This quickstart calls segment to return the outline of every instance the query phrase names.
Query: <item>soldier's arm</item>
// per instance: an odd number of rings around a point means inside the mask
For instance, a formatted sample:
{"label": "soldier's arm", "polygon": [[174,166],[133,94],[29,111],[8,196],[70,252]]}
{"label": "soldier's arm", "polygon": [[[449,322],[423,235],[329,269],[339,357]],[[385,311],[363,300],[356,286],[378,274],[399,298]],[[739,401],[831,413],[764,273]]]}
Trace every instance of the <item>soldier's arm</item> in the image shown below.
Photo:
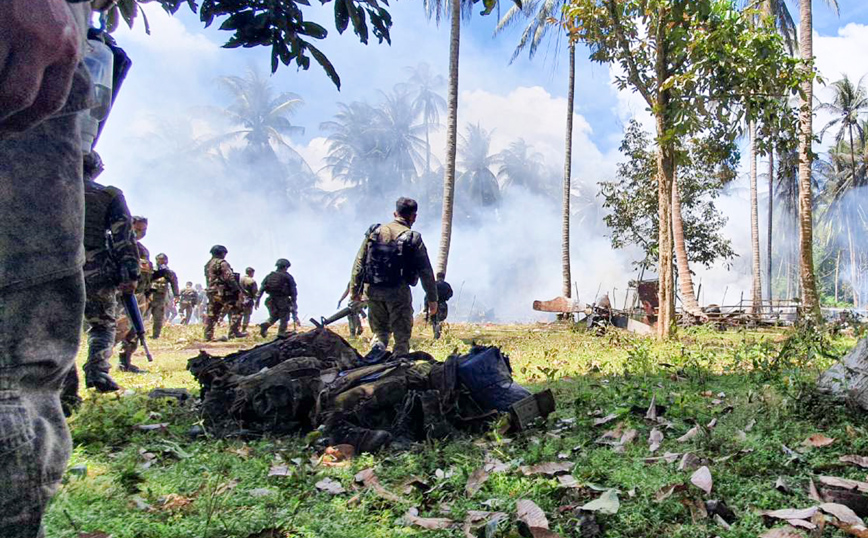
{"label": "soldier's arm", "polygon": [[258,303],[265,292],[265,284],[268,277],[266,276],[259,288],[258,292],[255,298],[256,298],[257,303]]}
{"label": "soldier's arm", "polygon": [[120,280],[129,282],[140,278],[139,254],[132,225],[132,218],[122,194],[118,194],[111,202],[107,215],[107,228],[112,236],[112,245],[113,249],[112,256],[121,272]]}
{"label": "soldier's arm", "polygon": [[288,280],[290,296],[292,300],[293,304],[297,304],[297,287],[296,283],[294,279],[291,275],[288,275]]}
{"label": "soldier's arm", "polygon": [[429,303],[434,302],[438,302],[438,296],[436,282],[433,270],[428,255],[426,247],[420,236],[419,244],[416,247],[416,265],[421,282],[426,294],[426,298]]}
{"label": "soldier's arm", "polygon": [[180,295],[177,274],[170,269],[168,274],[172,290],[173,296],[177,299]]}
{"label": "soldier's arm", "polygon": [[367,235],[366,235],[354,261],[353,267],[350,280],[350,295],[352,299],[362,294],[363,280],[363,267],[369,239]]}

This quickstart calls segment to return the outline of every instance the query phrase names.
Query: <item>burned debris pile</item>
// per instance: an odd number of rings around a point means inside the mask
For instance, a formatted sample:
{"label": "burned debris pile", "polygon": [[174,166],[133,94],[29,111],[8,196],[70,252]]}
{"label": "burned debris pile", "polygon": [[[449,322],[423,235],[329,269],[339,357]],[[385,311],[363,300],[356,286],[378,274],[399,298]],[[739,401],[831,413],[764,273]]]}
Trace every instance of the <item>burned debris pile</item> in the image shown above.
{"label": "burned debris pile", "polygon": [[466,355],[453,355],[441,363],[423,351],[397,357],[386,351],[376,350],[363,357],[341,337],[323,327],[313,331],[297,334],[224,357],[214,357],[203,351],[188,361],[188,369],[201,385],[201,410],[207,429],[217,436],[245,436],[304,433],[320,428],[329,444],[352,444],[357,450],[372,452],[391,443],[403,444],[433,438],[444,438],[461,431],[480,431],[501,413],[510,413],[513,428],[525,428],[537,416],[545,416],[555,408],[549,390],[535,395],[513,381],[508,358],[498,348],[475,346]]}

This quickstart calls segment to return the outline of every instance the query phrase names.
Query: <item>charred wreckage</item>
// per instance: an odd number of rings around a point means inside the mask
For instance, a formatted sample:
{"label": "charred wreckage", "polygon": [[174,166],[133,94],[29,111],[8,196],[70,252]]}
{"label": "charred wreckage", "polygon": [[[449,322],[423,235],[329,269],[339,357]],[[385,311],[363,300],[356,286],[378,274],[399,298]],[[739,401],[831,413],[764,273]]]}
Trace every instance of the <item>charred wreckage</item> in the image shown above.
{"label": "charred wreckage", "polygon": [[364,357],[341,337],[326,328],[318,328],[312,331],[296,334],[223,357],[212,356],[204,351],[188,361],[188,369],[201,385],[201,411],[205,424],[211,433],[221,437],[296,434],[321,429],[324,442],[332,445],[351,444],[358,452],[374,452],[389,445],[405,446],[409,443],[451,436],[460,431],[483,432],[502,413],[509,413],[511,429],[525,429],[538,417],[544,418],[554,410],[554,399],[549,389],[534,395],[513,380],[508,357],[495,347],[474,346],[466,355],[454,354],[442,363],[423,351],[397,357],[377,347]]}

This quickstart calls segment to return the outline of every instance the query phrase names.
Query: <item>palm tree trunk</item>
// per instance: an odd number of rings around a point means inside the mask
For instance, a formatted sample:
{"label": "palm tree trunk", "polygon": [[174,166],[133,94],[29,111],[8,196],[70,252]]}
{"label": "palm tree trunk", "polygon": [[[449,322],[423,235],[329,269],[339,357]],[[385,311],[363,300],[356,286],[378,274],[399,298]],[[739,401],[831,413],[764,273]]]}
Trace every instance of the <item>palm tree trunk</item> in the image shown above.
{"label": "palm tree trunk", "polygon": [[773,227],[774,197],[774,143],[769,153],[768,186],[768,215],[767,238],[767,283],[768,291],[767,295],[770,307],[773,299],[773,247]]}
{"label": "palm tree trunk", "polygon": [[[849,214],[851,212],[847,210],[847,220],[851,267],[851,278],[853,293],[853,304],[854,308],[859,308],[860,304],[858,277],[857,257],[854,248],[854,243],[852,237],[852,219]],[[850,146],[850,157],[852,174],[852,184],[857,186],[857,173],[855,161],[855,149],[853,141],[852,125],[848,126]]]}
{"label": "palm tree trunk", "polygon": [[570,232],[570,207],[571,185],[571,163],[575,84],[575,44],[571,41],[569,47],[570,62],[566,129],[563,189],[562,218],[562,295],[567,298],[571,297]]}
{"label": "palm tree trunk", "polygon": [[457,145],[458,80],[459,70],[461,0],[451,0],[450,67],[447,112],[447,150],[443,192],[443,207],[441,229],[441,238],[437,268],[438,273],[446,273],[451,239],[455,183],[455,169]]}
{"label": "palm tree trunk", "polygon": [[683,310],[693,316],[698,317],[704,317],[695,295],[694,287],[690,270],[684,233],[679,189],[676,169],[672,179],[672,229],[677,266],[679,287],[682,298]]}
{"label": "palm tree trunk", "polygon": [[836,306],[839,300],[839,271],[841,254],[841,250],[838,249],[835,266],[834,298]]}
{"label": "palm tree trunk", "polygon": [[752,292],[751,313],[756,316],[761,313],[762,294],[760,249],[759,236],[758,195],[758,180],[757,175],[758,161],[756,143],[756,122],[751,120],[749,124],[750,180],[751,228],[752,256]]}
{"label": "palm tree trunk", "polygon": [[[800,277],[802,296],[802,303],[805,315],[814,320],[820,320],[820,309],[815,279],[813,255],[813,227],[811,169],[812,159],[811,146],[813,137],[812,126],[812,115],[813,79],[804,82],[800,93],[799,112],[799,198],[800,202],[799,223],[800,261]],[[800,55],[803,60],[808,61],[813,60],[812,37],[812,0],[800,0]]]}

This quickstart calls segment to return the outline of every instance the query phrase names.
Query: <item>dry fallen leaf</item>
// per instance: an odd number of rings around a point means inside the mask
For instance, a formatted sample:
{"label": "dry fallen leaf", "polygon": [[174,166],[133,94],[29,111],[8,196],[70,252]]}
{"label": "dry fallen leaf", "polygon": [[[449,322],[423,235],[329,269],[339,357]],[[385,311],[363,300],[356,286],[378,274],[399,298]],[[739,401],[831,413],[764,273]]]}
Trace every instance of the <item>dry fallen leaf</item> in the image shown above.
{"label": "dry fallen leaf", "polygon": [[700,433],[700,426],[696,425],[683,435],[676,440],[679,442],[684,442],[688,441],[696,436]]}
{"label": "dry fallen leaf", "polygon": [[813,480],[809,478],[809,497],[813,500],[820,502],[824,502],[820,495]]}
{"label": "dry fallen leaf", "polygon": [[192,503],[193,499],[177,494],[168,494],[163,499],[161,508],[166,511],[172,512],[184,509]]}
{"label": "dry fallen leaf", "polygon": [[372,468],[368,468],[361,471],[355,475],[354,480],[359,483],[361,483],[366,487],[373,489],[376,494],[382,498],[393,502],[402,503],[408,502],[407,499],[401,497],[385,489],[381,484]]}
{"label": "dry fallen leaf", "polygon": [[541,474],[552,476],[556,476],[560,474],[565,474],[570,473],[574,464],[568,460],[564,462],[547,462],[529,466],[524,466],[520,467],[521,472],[526,476]]}
{"label": "dry fallen leaf", "polygon": [[341,494],[346,492],[345,488],[337,481],[330,478],[325,478],[315,483],[315,487],[320,491],[324,491],[332,495],[336,495]]}
{"label": "dry fallen leaf", "polygon": [[419,512],[417,508],[410,508],[404,516],[404,519],[408,524],[417,526],[421,528],[432,530],[437,530],[448,529],[456,524],[453,520],[446,518],[427,518],[418,516]]}
{"label": "dry fallen leaf", "polygon": [[848,463],[856,465],[863,468],[868,468],[868,457],[855,455],[844,455],[838,459],[843,463]]}
{"label": "dry fallen leaf", "polygon": [[479,511],[471,510],[467,512],[462,528],[465,538],[477,538],[473,528],[483,524],[496,524],[496,522],[508,517],[506,513],[500,512]]}
{"label": "dry fallen leaf", "polygon": [[671,484],[662,488],[655,493],[655,498],[656,502],[661,502],[667,499],[672,496],[675,492],[680,491],[684,491],[687,487],[683,484]]}
{"label": "dry fallen leaf", "polygon": [[615,489],[610,489],[605,492],[597,499],[591,501],[580,507],[581,510],[594,512],[598,512],[602,514],[615,514],[619,510],[620,504],[618,496],[618,491]]}
{"label": "dry fallen leaf", "polygon": [[678,469],[679,471],[690,470],[696,470],[702,466],[702,459],[692,453],[685,453],[682,458],[679,464]]}
{"label": "dry fallen leaf", "polygon": [[614,448],[615,452],[622,453],[625,451],[627,445],[631,443],[635,440],[638,435],[638,431],[635,429],[629,429],[623,433],[619,441],[615,444]]}
{"label": "dry fallen leaf", "polygon": [[868,482],[863,482],[855,480],[841,478],[828,476],[817,476],[817,481],[824,485],[851,490],[857,490],[863,493],[868,493]]}
{"label": "dry fallen leaf", "polygon": [[818,526],[813,523],[808,521],[795,519],[786,520],[788,524],[794,527],[799,527],[804,528],[810,530],[816,529]]}
{"label": "dry fallen leaf", "polygon": [[849,525],[845,523],[837,521],[833,519],[834,520],[829,521],[829,524],[838,528],[846,533],[857,537],[858,538],[868,538],[868,528],[858,525]]}
{"label": "dry fallen leaf", "polygon": [[702,490],[707,494],[710,494],[713,486],[712,476],[708,467],[704,466],[694,472],[690,479],[690,482],[697,487]]}
{"label": "dry fallen leaf", "polygon": [[605,424],[614,420],[619,417],[618,416],[617,414],[610,414],[606,416],[595,420],[594,422],[594,426],[597,426]]}
{"label": "dry fallen leaf", "polygon": [[467,496],[471,497],[477,493],[488,479],[490,474],[482,467],[472,472],[468,479],[465,490]]}
{"label": "dry fallen leaf", "polygon": [[561,486],[567,488],[580,488],[581,484],[572,475],[566,474],[568,475],[560,475],[556,477],[560,485]]}
{"label": "dry fallen leaf", "polygon": [[813,434],[802,443],[807,446],[817,447],[818,448],[828,446],[835,442],[835,438],[830,438],[822,434]]}
{"label": "dry fallen leaf", "polygon": [[243,447],[236,449],[231,449],[227,452],[233,453],[244,459],[250,458],[252,451],[251,446],[245,445]]}
{"label": "dry fallen leaf", "polygon": [[819,505],[819,509],[826,513],[835,517],[843,523],[850,525],[864,526],[864,523],[860,517],[858,517],[852,509],[844,505],[835,503],[824,503]]}
{"label": "dry fallen leaf", "polygon": [[239,483],[238,479],[234,479],[219,485],[215,490],[215,495],[220,495],[229,491],[233,490]]}
{"label": "dry fallen leaf", "polygon": [[289,468],[286,464],[276,464],[271,467],[269,471],[268,476],[289,476],[293,473],[293,469]]}
{"label": "dry fallen leaf", "polygon": [[656,395],[653,395],[649,406],[644,417],[648,420],[657,421],[656,399]]}
{"label": "dry fallen leaf", "polygon": [[818,506],[814,506],[803,509],[783,509],[771,511],[759,511],[760,515],[776,519],[787,520],[795,519],[796,520],[809,520],[818,510]]}
{"label": "dry fallen leaf", "polygon": [[335,467],[339,467],[348,466],[355,454],[355,450],[353,446],[348,444],[341,444],[327,447],[319,463],[324,466]]}
{"label": "dry fallen leaf", "polygon": [[549,525],[548,521],[544,513],[533,501],[526,499],[521,499],[516,502],[516,516],[518,520],[523,522],[529,527],[534,527],[548,529]]}
{"label": "dry fallen leaf", "polygon": [[398,488],[403,494],[410,494],[416,490],[424,492],[431,489],[430,485],[420,477],[413,475],[404,480]]}

